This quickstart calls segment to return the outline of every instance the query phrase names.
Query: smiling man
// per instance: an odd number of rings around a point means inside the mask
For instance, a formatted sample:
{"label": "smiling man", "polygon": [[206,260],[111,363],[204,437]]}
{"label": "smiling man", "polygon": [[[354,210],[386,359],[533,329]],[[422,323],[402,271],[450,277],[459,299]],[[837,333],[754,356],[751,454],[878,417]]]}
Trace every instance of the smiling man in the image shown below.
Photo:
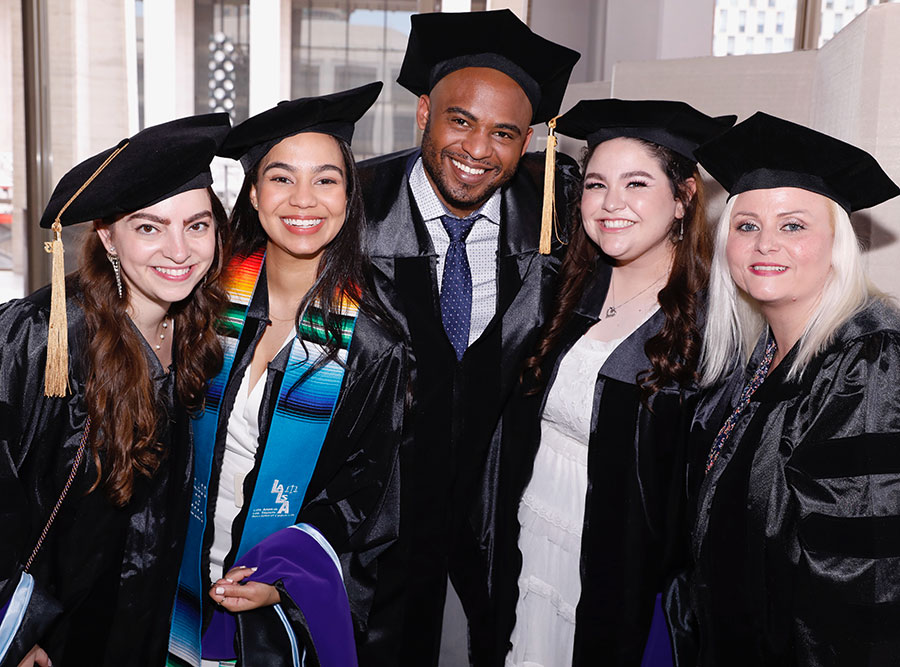
{"label": "smiling man", "polygon": [[[437,665],[448,573],[469,618],[469,652],[478,663],[490,608],[485,572],[490,568],[491,513],[494,487],[488,453],[501,434],[501,412],[545,316],[562,250],[557,238],[550,255],[538,254],[545,155],[526,152],[534,123],[544,123],[557,114],[578,53],[536,35],[510,11],[413,15],[409,44],[397,82],[419,96],[416,117],[423,134],[421,147],[363,162],[361,176],[369,223],[368,244],[379,292],[409,338],[415,362],[411,409],[407,419],[412,441],[403,454],[401,544],[393,568],[381,568],[378,578],[402,578],[407,588],[403,599],[373,599],[373,613],[393,616],[401,638],[395,665]],[[557,211],[564,222],[568,190],[574,182],[575,165],[568,163],[557,174]]]}

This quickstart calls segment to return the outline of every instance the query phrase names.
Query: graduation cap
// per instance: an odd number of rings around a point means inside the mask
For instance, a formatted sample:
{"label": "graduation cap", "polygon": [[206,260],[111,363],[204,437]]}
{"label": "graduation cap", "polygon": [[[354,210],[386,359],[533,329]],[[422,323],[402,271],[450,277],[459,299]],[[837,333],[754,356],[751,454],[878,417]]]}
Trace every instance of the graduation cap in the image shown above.
{"label": "graduation cap", "polygon": [[57,218],[62,226],[129,213],[152,205],[187,190],[207,187],[213,183],[209,165],[231,127],[227,113],[214,113],[180,119],[149,127],[73,167],[57,184],[41,217],[40,226],[49,229]]}
{"label": "graduation cap", "polygon": [[803,188],[834,200],[849,213],[876,205],[900,194],[900,189],[881,168],[873,156],[857,147],[806,127],[761,112],[757,113],[698,149],[697,154],[700,163],[732,196],[749,190],[788,187]]}
{"label": "graduation cap", "polygon": [[600,99],[581,101],[556,120],[556,131],[574,138],[586,140],[589,148],[613,138],[622,137],[642,139],[667,148],[696,163],[695,151],[698,147],[734,125],[737,117],[733,115],[717,117],[711,117],[681,101]]}
{"label": "graduation cap", "polygon": [[231,126],[228,113],[216,113],[180,119],[147,128],[115,146],[87,159],[74,167],[60,180],[53,192],[40,220],[40,226],[54,230],[54,240],[45,244],[45,250],[53,255],[51,305],[44,393],[48,396],[64,396],[68,388],[68,358],[64,250],[61,234],[63,226],[114,216],[139,210],[187,190],[206,187],[213,182],[209,165]]}
{"label": "graduation cap", "polygon": [[429,93],[442,78],[457,70],[469,67],[484,67],[499,70],[517,82],[531,102],[534,123],[545,122],[558,113],[572,69],[581,56],[578,52],[550,41],[534,33],[509,9],[481,12],[416,14],[411,17],[411,29],[407,48],[397,82],[417,96]]}
{"label": "graduation cap", "polygon": [[304,132],[314,132],[330,135],[351,143],[355,124],[375,102],[383,86],[382,82],[374,82],[356,88],[323,96],[302,98],[281,102],[275,107],[249,118],[232,129],[220,150],[220,155],[241,161],[245,174],[252,170],[274,145],[286,138]]}

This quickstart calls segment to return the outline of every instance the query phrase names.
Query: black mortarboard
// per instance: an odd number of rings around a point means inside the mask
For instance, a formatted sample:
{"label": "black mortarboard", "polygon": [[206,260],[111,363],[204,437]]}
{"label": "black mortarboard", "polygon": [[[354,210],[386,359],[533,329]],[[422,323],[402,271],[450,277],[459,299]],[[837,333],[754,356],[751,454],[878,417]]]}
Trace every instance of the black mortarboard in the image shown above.
{"label": "black mortarboard", "polygon": [[703,146],[697,152],[700,163],[732,196],[749,190],[788,187],[802,188],[828,197],[850,212],[870,207],[897,196],[900,190],[870,154],[852,145],[806,127],[761,112],[757,113]]}
{"label": "black mortarboard", "polygon": [[52,253],[51,298],[43,394],[47,396],[65,396],[68,391],[68,351],[64,256],[62,226],[134,212],[185,191],[209,186],[213,182],[209,166],[230,127],[230,118],[225,112],[184,118],[146,128],[130,138],[76,165],[58,183],[42,215],[40,226],[54,230],[54,240],[45,244],[45,251]]}
{"label": "black mortarboard", "polygon": [[485,67],[498,70],[509,76],[520,85],[532,104],[533,123],[544,122],[557,115],[573,68],[581,56],[578,52],[550,41],[534,33],[508,9],[484,12],[419,14],[411,16],[411,29],[407,49],[397,82],[416,95],[428,94],[439,80],[454,71],[468,67]]}
{"label": "black mortarboard", "polygon": [[58,216],[62,226],[128,213],[147,207],[181,192],[208,186],[213,183],[209,165],[229,130],[230,121],[227,113],[214,113],[179,119],[146,128],[115,146],[85,160],[66,173],[56,186],[40,220],[40,227],[49,228]]}
{"label": "black mortarboard", "polygon": [[556,131],[574,138],[586,140],[590,148],[610,139],[621,137],[639,138],[666,147],[695,162],[697,158],[694,153],[699,146],[734,125],[737,116],[710,117],[681,101],[600,99],[580,101],[571,109],[557,119]]}
{"label": "black mortarboard", "polygon": [[354,132],[354,125],[375,102],[383,86],[381,81],[323,96],[303,98],[281,102],[275,107],[249,118],[232,129],[220,151],[220,155],[240,160],[246,174],[252,170],[271,148],[285,138],[304,132],[314,132],[331,135],[350,143]]}

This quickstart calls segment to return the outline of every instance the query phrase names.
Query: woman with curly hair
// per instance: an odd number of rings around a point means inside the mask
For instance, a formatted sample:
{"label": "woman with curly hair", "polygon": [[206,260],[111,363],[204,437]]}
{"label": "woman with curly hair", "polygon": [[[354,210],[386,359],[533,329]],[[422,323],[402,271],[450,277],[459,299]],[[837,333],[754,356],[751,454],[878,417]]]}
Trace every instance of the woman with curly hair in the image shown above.
{"label": "woman with curly hair", "polygon": [[[222,365],[222,350],[211,326],[225,299],[219,280],[228,245],[225,212],[211,189],[209,164],[231,126],[227,114],[211,114],[153,126],[76,166],[58,183],[40,223],[59,234],[63,225],[93,221],[93,229],[86,232],[81,269],[64,279],[61,263],[55,260],[53,286],[0,306],[0,453],[0,478],[4,540],[0,555],[0,575],[6,580],[4,630],[18,612],[25,612],[14,637],[3,633],[4,664],[39,664],[160,665],[165,659],[168,613],[174,599],[191,495],[190,476],[192,461],[190,415],[203,409],[206,380]],[[34,585],[27,606],[7,598],[11,586],[24,581]]]}
{"label": "woman with curly hair", "polygon": [[[681,102],[611,100],[583,101],[557,120],[558,132],[587,140],[581,200],[572,220],[570,247],[562,265],[556,305],[534,354],[526,363],[516,431],[503,445],[500,473],[500,543],[507,554],[496,588],[501,623],[497,664],[518,665],[640,664],[674,540],[671,498],[678,498],[679,424],[685,399],[694,391],[699,350],[699,321],[710,253],[702,187],[692,150],[733,123],[733,118],[713,119]],[[661,654],[661,665],[672,658],[666,645],[648,648]]]}

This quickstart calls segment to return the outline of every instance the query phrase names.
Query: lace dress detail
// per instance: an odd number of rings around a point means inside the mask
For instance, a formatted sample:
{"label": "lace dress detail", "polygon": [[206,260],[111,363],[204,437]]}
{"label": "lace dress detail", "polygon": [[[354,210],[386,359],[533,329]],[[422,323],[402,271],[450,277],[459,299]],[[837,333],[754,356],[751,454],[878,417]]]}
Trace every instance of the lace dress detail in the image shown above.
{"label": "lace dress detail", "polygon": [[587,485],[587,455],[596,380],[602,365],[623,339],[604,342],[582,336],[561,360],[557,375],[549,391],[541,423],[541,442],[535,459],[533,476],[522,498],[518,513],[521,529],[518,545],[523,557],[516,614],[516,625],[511,637],[512,648],[506,659],[506,667],[556,667],[571,664],[575,629],[575,609],[581,593],[580,554]]}

